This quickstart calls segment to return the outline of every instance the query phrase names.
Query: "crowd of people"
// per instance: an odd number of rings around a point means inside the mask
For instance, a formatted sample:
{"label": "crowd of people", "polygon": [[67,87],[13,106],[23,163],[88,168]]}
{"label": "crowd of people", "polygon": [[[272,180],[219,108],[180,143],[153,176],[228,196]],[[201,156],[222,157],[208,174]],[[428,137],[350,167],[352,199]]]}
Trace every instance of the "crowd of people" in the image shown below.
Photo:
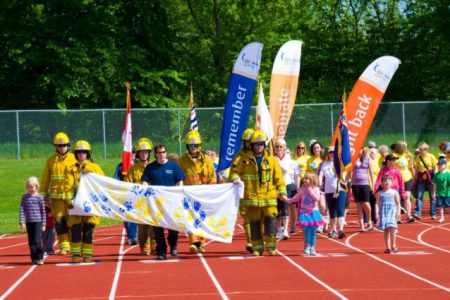
{"label": "crowd of people", "polygon": [[[410,223],[422,219],[424,195],[428,191],[431,219],[444,222],[446,210],[450,205],[450,142],[443,142],[439,146],[442,153],[437,157],[429,152],[429,147],[425,142],[420,143],[414,154],[409,151],[406,142],[400,141],[389,146],[383,145],[377,148],[375,142],[370,142],[361,151],[360,157],[353,163],[352,170],[341,177],[337,175],[334,165],[334,146],[324,148],[320,141],[298,142],[295,151],[290,152],[283,137],[277,139],[271,144],[273,155],[269,149],[269,141],[263,132],[248,128],[242,135],[242,148],[233,160],[229,169],[224,171],[217,170],[217,155],[213,149],[202,150],[202,139],[198,131],[190,131],[185,138],[186,152],[182,157],[170,153],[164,144],[154,146],[150,139],[145,137],[139,139],[133,151],[133,166],[125,173],[120,162],[113,177],[118,180],[147,185],[177,186],[225,183],[244,184],[244,195],[240,202],[239,211],[243,218],[243,226],[246,237],[246,250],[256,256],[262,255],[265,251],[270,255],[277,255],[276,244],[281,240],[288,239],[302,227],[305,255],[316,256],[316,233],[326,233],[328,238],[345,238],[346,215],[351,201],[355,202],[360,233],[372,230],[375,226],[384,232],[386,248],[385,253],[397,253],[396,239],[397,225],[402,223],[401,212],[405,214],[405,222]],[[100,221],[100,217],[69,215],[82,173],[92,172],[104,175],[101,167],[92,161],[90,144],[84,140],[77,141],[70,152],[70,139],[66,133],[58,132],[53,139],[55,153],[47,160],[40,184],[36,177],[30,177],[26,182],[26,194],[22,197],[19,221],[21,229],[27,231],[32,264],[42,265],[45,254],[52,256],[55,232],[57,236],[60,255],[70,255],[73,263],[92,261],[94,230]],[[157,260],[166,260],[168,251],[164,228],[124,221],[128,244],[139,245],[142,255],[155,255]],[[204,237],[188,234],[189,252],[202,253],[206,251]],[[171,256],[178,256],[178,231],[168,230],[168,242]],[[416,198],[414,211],[411,204],[411,194]]]}

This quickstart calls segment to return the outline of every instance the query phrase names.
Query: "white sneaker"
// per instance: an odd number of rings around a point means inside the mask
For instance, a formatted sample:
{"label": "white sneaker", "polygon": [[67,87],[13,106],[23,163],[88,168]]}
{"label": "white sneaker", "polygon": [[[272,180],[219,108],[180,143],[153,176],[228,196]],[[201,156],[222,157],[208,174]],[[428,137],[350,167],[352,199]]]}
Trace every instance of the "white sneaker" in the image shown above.
{"label": "white sneaker", "polygon": [[310,255],[310,247],[309,246],[305,246],[304,251],[304,252],[306,255]]}
{"label": "white sneaker", "polygon": [[444,221],[444,216],[441,216],[439,220],[439,223],[443,223]]}
{"label": "white sneaker", "polygon": [[319,226],[316,230],[317,233],[323,233],[323,227],[321,226]]}
{"label": "white sneaker", "polygon": [[283,237],[282,235],[283,240],[285,240],[289,239],[289,235],[287,230],[286,228],[283,232]]}
{"label": "white sneaker", "polygon": [[282,239],[283,237],[284,228],[282,227],[280,227],[277,232],[276,236],[277,240]]}

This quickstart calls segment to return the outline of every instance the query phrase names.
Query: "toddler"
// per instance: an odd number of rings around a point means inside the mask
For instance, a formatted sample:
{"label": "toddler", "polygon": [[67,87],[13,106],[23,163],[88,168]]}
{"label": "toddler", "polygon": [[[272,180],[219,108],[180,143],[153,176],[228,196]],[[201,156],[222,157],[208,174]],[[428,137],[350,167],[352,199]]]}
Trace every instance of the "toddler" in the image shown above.
{"label": "toddler", "polygon": [[439,221],[440,223],[444,222],[444,209],[448,209],[450,206],[450,174],[446,166],[447,163],[445,159],[440,159],[438,163],[438,171],[433,178],[432,182],[433,186],[433,192],[434,196],[437,200],[437,209],[439,210],[440,216]]}
{"label": "toddler", "polygon": [[381,182],[382,190],[376,194],[377,204],[379,208],[379,220],[377,228],[384,231],[384,236],[386,247],[385,253],[397,253],[398,251],[396,244],[397,224],[397,220],[400,216],[400,198],[399,194],[396,190],[392,189],[392,176],[385,174],[387,175],[383,175]]}
{"label": "toddler", "polygon": [[43,197],[37,193],[39,186],[39,180],[35,177],[30,177],[26,182],[26,187],[27,193],[23,196],[21,200],[19,220],[20,227],[22,231],[27,230],[29,249],[30,247],[30,254],[33,265],[44,265],[43,256],[44,253],[41,240],[41,231],[45,231],[46,221],[46,217]]}
{"label": "toddler", "polygon": [[294,197],[288,200],[289,203],[293,203],[298,202],[299,204],[298,209],[299,213],[298,226],[299,224],[303,229],[305,245],[304,250],[305,254],[311,256],[316,256],[317,254],[315,250],[316,238],[316,231],[319,226],[323,226],[325,223],[319,211],[318,204],[320,197],[320,190],[318,186],[318,178],[316,174],[311,172],[307,172],[302,180],[301,186],[298,190]]}

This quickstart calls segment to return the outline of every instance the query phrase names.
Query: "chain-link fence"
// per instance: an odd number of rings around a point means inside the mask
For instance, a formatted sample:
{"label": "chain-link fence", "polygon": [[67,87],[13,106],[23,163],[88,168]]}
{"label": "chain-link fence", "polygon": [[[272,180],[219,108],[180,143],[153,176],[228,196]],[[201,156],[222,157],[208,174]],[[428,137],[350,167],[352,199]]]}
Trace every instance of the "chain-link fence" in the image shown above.
{"label": "chain-link fence", "polygon": [[[53,110],[0,111],[0,159],[47,157],[51,151],[52,138],[57,131],[64,131],[71,137],[72,143],[79,139],[85,139],[92,144],[94,158],[117,158],[121,156],[122,147],[121,140],[125,110],[113,109],[103,109],[101,110],[69,110],[65,111]],[[437,152],[437,144],[444,140],[449,140],[450,108],[450,101],[436,101],[434,102],[399,102],[381,103],[370,131],[368,140],[374,140],[378,145],[391,143],[400,140],[406,140],[412,148],[422,141],[427,141]],[[180,154],[185,151],[183,137],[189,129],[188,109],[133,109],[132,114],[133,139],[137,141],[138,137],[147,136],[155,143],[165,143],[170,151]],[[329,144],[341,108],[340,104],[304,104],[295,106],[288,129],[286,137],[288,144],[291,148],[300,140],[308,141],[314,139],[321,141],[325,145]],[[203,140],[203,149],[210,148],[219,149],[223,108],[196,108],[199,127]],[[253,106],[248,125],[255,125],[255,108]]]}

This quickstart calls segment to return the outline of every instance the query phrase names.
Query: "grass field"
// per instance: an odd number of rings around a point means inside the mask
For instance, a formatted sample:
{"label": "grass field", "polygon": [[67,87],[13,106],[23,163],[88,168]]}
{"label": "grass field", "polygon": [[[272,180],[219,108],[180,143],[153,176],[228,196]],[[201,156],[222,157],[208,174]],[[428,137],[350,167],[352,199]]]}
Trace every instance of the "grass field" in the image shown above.
{"label": "grass field", "polygon": [[[20,232],[18,224],[20,200],[25,191],[25,182],[29,176],[37,176],[40,180],[46,159],[28,159],[26,160],[0,160],[0,178],[3,178],[0,182],[0,234],[11,233]],[[95,162],[99,164],[106,175],[112,176],[119,160],[96,160]],[[102,224],[105,225],[118,223],[118,222],[102,218]]]}

